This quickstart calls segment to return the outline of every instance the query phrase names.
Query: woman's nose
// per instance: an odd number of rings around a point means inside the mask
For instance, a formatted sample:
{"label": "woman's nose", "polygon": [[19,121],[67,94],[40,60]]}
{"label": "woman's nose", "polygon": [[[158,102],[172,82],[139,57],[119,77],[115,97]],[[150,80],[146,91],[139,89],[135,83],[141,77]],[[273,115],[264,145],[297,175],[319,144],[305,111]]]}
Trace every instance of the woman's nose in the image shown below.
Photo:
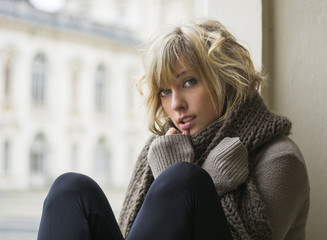
{"label": "woman's nose", "polygon": [[184,109],[184,111],[187,106],[187,104],[184,98],[181,93],[176,92],[172,92],[172,97],[171,108],[175,111],[179,111],[183,109]]}

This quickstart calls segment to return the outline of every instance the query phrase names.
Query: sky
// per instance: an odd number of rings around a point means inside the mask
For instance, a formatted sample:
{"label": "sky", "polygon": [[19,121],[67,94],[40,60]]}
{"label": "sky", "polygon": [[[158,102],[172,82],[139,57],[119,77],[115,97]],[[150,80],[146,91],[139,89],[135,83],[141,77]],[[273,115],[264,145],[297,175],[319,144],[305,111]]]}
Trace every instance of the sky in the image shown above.
{"label": "sky", "polygon": [[65,0],[29,0],[30,3],[36,8],[43,11],[50,12],[56,12],[61,9],[61,7],[65,4]]}

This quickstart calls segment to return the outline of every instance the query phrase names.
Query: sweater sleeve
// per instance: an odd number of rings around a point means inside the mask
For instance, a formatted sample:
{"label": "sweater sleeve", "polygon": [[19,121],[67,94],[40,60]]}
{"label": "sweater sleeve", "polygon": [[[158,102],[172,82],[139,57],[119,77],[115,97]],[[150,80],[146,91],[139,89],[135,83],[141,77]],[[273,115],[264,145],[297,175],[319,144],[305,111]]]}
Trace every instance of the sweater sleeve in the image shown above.
{"label": "sweater sleeve", "polygon": [[279,137],[264,146],[258,154],[256,160],[255,174],[258,190],[266,206],[267,213],[270,219],[271,223],[273,238],[275,240],[287,239],[292,240],[304,240],[306,223],[309,209],[309,195],[310,189],[306,167],[302,156],[296,145],[287,137]]}
{"label": "sweater sleeve", "polygon": [[248,162],[248,154],[247,150],[240,141],[239,138],[230,138],[226,137],[210,152],[202,167],[204,169],[208,172],[212,179],[216,188],[218,195],[221,196],[230,191],[235,189],[242,183],[247,179],[249,173]]}
{"label": "sweater sleeve", "polygon": [[148,154],[148,161],[153,174],[155,178],[159,176],[161,172],[171,165],[175,163],[184,161],[185,162],[189,162],[193,161],[194,156],[194,152],[192,147],[190,135],[175,134],[177,135],[169,135],[161,136],[154,140],[151,145]]}

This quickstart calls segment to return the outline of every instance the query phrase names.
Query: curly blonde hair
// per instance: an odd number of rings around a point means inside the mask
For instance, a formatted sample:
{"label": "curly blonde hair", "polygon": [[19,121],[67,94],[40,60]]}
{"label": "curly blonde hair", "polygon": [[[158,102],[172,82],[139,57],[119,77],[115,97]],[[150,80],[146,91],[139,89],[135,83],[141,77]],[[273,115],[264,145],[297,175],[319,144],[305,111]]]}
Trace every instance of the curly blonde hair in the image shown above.
{"label": "curly blonde hair", "polygon": [[202,80],[214,104],[218,108],[216,110],[222,120],[226,118],[234,105],[251,97],[264,81],[263,75],[256,71],[253,64],[248,51],[236,41],[235,37],[229,33],[226,29],[220,22],[213,20],[197,20],[188,24],[177,27],[152,39],[143,51],[144,73],[138,81],[138,89],[141,94],[145,96],[147,109],[150,116],[150,131],[159,135],[165,135],[164,125],[169,118],[162,108],[159,93],[161,89],[169,86],[176,73],[177,65],[182,65],[191,71],[197,78]]}

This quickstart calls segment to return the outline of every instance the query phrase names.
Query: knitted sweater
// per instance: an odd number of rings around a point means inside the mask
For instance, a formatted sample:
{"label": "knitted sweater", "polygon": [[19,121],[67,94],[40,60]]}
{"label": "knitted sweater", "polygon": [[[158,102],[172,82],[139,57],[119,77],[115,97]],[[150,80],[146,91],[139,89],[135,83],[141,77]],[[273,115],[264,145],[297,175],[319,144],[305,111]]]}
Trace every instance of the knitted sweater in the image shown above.
{"label": "knitted sweater", "polygon": [[270,113],[266,108],[259,95],[240,106],[236,106],[227,119],[223,122],[215,122],[192,137],[186,135],[154,136],[147,143],[138,160],[126,197],[120,219],[120,225],[123,235],[127,235],[139,209],[146,193],[153,180],[153,176],[157,177],[164,169],[176,162],[183,161],[195,162],[207,170],[214,182],[232,232],[234,239],[304,239],[305,233],[305,227],[309,205],[309,185],[305,165],[300,152],[294,143],[284,135],[289,134],[290,124],[287,119]]}

